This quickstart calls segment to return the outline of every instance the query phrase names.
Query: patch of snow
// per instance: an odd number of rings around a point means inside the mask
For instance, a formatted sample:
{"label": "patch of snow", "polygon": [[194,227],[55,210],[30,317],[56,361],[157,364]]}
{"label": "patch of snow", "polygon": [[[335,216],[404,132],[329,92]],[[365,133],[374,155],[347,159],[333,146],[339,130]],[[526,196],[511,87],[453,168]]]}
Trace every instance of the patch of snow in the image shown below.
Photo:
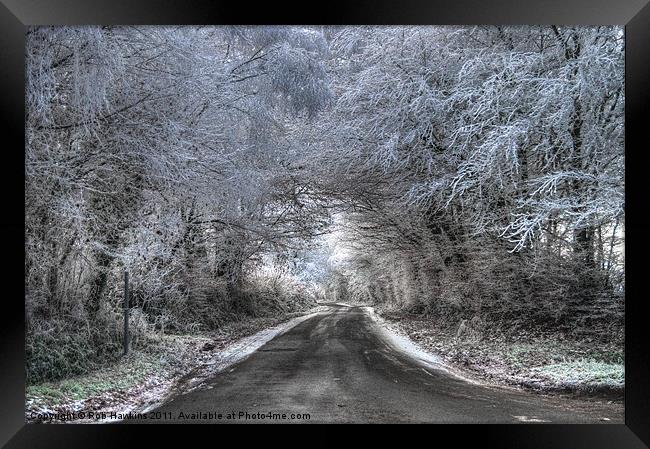
{"label": "patch of snow", "polygon": [[547,422],[551,422],[551,421],[536,417],[537,416],[530,416],[532,417],[525,416],[521,415],[523,416],[512,416],[516,419],[521,422],[542,422],[546,423]]}

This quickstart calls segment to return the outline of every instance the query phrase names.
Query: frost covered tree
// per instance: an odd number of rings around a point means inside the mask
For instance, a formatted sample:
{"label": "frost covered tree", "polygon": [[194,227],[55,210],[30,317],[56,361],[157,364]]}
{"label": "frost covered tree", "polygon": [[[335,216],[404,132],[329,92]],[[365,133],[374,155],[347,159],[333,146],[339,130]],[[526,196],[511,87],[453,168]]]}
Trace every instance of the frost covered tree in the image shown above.
{"label": "frost covered tree", "polygon": [[[56,340],[69,317],[87,329],[107,328],[109,341],[118,344],[120,328],[112,315],[117,308],[120,270],[127,269],[133,273],[133,301],[152,317],[181,325],[184,318],[218,316],[230,302],[234,314],[242,311],[243,267],[265,251],[285,249],[323,226],[324,220],[308,216],[300,201],[300,189],[289,165],[292,147],[285,138],[285,129],[294,116],[310,119],[328,103],[329,90],[318,56],[325,50],[323,37],[317,31],[297,28],[109,27],[59,28],[31,28],[27,34],[26,249],[27,314],[33,343],[40,346],[43,328],[57,328],[45,336]],[[33,345],[30,357],[48,357]],[[223,287],[229,299],[221,304],[218,291]],[[69,349],[90,352],[94,348]]]}
{"label": "frost covered tree", "polygon": [[[485,303],[479,298],[491,295],[483,279],[493,279],[494,303],[507,307],[529,307],[533,304],[548,304],[550,311],[559,303],[591,304],[615,283],[621,288],[620,242],[623,219],[623,168],[624,40],[620,27],[385,27],[356,29],[340,28],[331,29],[331,51],[340,56],[332,62],[338,99],[322,130],[323,156],[342,169],[339,179],[352,178],[351,193],[366,189],[369,195],[350,195],[358,211],[348,219],[366,223],[354,226],[354,233],[364,229],[366,245],[377,245],[381,234],[390,242],[415,243],[400,253],[404,262],[420,258],[443,281],[458,272],[448,292],[461,285],[465,290],[473,277],[478,287],[473,293],[465,291],[451,296]],[[510,293],[498,290],[506,278],[518,300],[506,300]],[[401,236],[389,231],[391,220],[408,232]],[[556,271],[558,265],[569,272],[581,279],[578,283]],[[383,256],[382,251],[366,248],[363,252]],[[439,253],[437,259],[421,248]]]}

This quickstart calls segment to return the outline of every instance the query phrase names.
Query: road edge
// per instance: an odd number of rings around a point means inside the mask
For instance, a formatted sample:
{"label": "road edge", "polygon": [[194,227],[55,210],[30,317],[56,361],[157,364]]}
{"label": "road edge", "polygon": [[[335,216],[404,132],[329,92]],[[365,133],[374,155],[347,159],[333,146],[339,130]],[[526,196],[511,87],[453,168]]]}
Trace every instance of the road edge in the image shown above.
{"label": "road edge", "polygon": [[511,385],[490,382],[472,373],[470,373],[448,363],[440,356],[427,350],[413,340],[404,332],[396,326],[379,315],[372,306],[360,306],[367,313],[369,317],[377,326],[381,338],[397,350],[413,359],[417,362],[431,369],[436,370],[474,385],[511,391],[525,391],[523,388]]}
{"label": "road edge", "polygon": [[[206,380],[247,359],[260,348],[273,339],[284,334],[301,323],[325,311],[313,309],[307,313],[240,339],[233,342],[215,355],[211,361],[199,366],[168,387],[162,397],[155,402],[142,405],[131,410],[132,413],[147,413],[179,396],[201,388]],[[194,378],[183,386],[179,386],[182,380],[194,373]],[[108,422],[116,422],[112,421],[100,421],[101,423]],[[201,368],[205,371],[200,372]]]}

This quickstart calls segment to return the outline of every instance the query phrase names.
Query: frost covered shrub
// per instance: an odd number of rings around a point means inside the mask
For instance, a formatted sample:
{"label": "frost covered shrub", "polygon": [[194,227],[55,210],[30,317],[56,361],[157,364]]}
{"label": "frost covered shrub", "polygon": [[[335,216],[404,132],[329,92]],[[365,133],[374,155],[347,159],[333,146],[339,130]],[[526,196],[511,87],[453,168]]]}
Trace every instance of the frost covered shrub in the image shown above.
{"label": "frost covered shrub", "polygon": [[289,271],[277,265],[272,265],[258,268],[245,278],[243,289],[244,296],[249,300],[250,306],[249,313],[255,316],[264,316],[303,310],[315,304],[315,293],[311,291]]}
{"label": "frost covered shrub", "polygon": [[[103,365],[114,361],[123,354],[123,312],[119,309],[103,308],[93,326],[89,326],[87,321],[69,318],[63,319],[55,318],[32,320],[26,334],[26,358],[27,382],[30,384],[49,380],[53,380],[86,373]],[[137,308],[130,311],[130,347],[136,349],[144,346],[149,335],[147,317]]]}
{"label": "frost covered shrub", "polygon": [[[339,272],[333,279],[333,292],[342,291],[351,298],[377,305],[385,309],[441,318],[450,323],[457,323],[479,316],[487,327],[494,326],[510,331],[538,329],[545,332],[555,330],[612,340],[617,338],[623,325],[623,299],[615,294],[602,269],[587,267],[570,253],[562,255],[544,250],[536,251],[509,252],[503,242],[496,238],[483,238],[478,242],[470,240],[461,247],[437,246],[432,244],[412,248],[407,252],[395,251],[389,254],[376,254],[370,245],[363,255],[353,258],[344,272]],[[463,254],[460,260],[453,258],[452,254]]]}
{"label": "frost covered shrub", "polygon": [[[83,374],[95,367],[95,353],[94,342],[88,332],[81,327],[75,328],[68,322],[57,320],[48,320],[47,324],[43,322],[33,323],[33,329],[29,329],[26,338],[27,383],[30,384],[42,381],[56,379],[78,374]],[[75,324],[83,326],[82,322]]]}

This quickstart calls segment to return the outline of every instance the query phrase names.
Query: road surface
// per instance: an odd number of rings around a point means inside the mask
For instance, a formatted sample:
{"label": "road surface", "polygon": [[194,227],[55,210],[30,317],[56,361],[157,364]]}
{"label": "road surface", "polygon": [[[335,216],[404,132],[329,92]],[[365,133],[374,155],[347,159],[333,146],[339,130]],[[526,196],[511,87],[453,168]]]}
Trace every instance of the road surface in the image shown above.
{"label": "road surface", "polygon": [[370,423],[506,423],[529,422],[574,423],[623,423],[623,405],[535,394],[515,389],[471,383],[442,370],[435,369],[393,346],[386,338],[366,308],[329,304],[329,309],[314,316],[268,342],[245,360],[228,368],[207,381],[202,388],[178,396],[147,414],[147,419],[127,420],[134,423],[184,422],[239,423],[353,422]]}

